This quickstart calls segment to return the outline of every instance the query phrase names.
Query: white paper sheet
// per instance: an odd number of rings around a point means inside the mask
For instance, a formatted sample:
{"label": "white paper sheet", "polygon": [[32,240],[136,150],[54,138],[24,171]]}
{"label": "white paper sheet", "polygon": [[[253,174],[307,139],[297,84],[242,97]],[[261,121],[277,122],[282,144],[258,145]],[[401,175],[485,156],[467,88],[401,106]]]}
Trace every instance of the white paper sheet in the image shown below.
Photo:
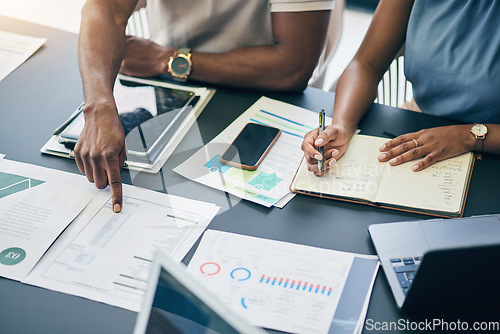
{"label": "white paper sheet", "polygon": [[212,230],[207,230],[204,235],[188,267],[187,271],[208,287],[228,305],[254,325],[295,333],[327,333],[331,324],[352,264],[356,254],[318,248]]}
{"label": "white paper sheet", "polygon": [[213,204],[186,199],[130,186],[124,185],[125,198],[122,212],[118,214],[112,212],[109,192],[101,192],[47,253],[24,282],[101,302],[138,312],[145,288],[154,251],[159,247],[176,261],[180,262],[205,229],[220,208]]}
{"label": "white paper sheet", "polygon": [[18,280],[24,279],[29,272],[59,235],[93,198],[97,191],[93,185],[83,176],[12,161],[5,159],[0,159],[0,276]]}
{"label": "white paper sheet", "polygon": [[[289,187],[303,154],[300,147],[304,136],[307,132],[317,127],[318,119],[317,113],[292,105],[265,97],[261,98],[208,144],[183,163],[175,168],[174,171],[189,179],[232,194],[244,199],[269,207],[273,205],[283,207],[293,196],[289,196],[283,201],[279,201],[289,194]],[[220,161],[220,157],[238,134],[248,122],[254,122],[276,127],[282,129],[282,134],[265,159],[256,171],[248,171],[223,165]]]}
{"label": "white paper sheet", "polygon": [[0,31],[0,81],[3,79],[23,63],[38,49],[43,45],[46,39],[42,38],[38,38],[16,34],[3,31]]}

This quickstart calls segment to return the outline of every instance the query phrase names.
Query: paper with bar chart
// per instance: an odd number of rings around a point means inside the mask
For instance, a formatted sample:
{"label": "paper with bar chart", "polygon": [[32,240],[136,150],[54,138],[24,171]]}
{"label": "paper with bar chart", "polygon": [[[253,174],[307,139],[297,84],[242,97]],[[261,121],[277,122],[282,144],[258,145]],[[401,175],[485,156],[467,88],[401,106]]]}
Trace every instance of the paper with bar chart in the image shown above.
{"label": "paper with bar chart", "polygon": [[46,40],[45,38],[38,38],[16,34],[4,31],[0,31],[0,81],[8,75],[24,62],[38,49],[43,45]]}
{"label": "paper with bar chart", "polygon": [[85,207],[91,200],[97,191],[94,186],[90,184],[84,176],[53,170],[46,168],[12,161],[5,159],[0,159],[0,276],[18,280],[23,280],[49,247],[56,240],[60,234]]}
{"label": "paper with bar chart", "polygon": [[202,233],[220,208],[213,204],[181,198],[130,186],[124,185],[124,203],[122,211],[118,215],[112,211],[109,193],[101,192],[46,254],[24,282],[54,290],[98,301],[131,310],[138,311],[145,290],[154,252],[160,248],[175,261],[180,262]]}
{"label": "paper with bar chart", "polygon": [[[269,207],[273,205],[282,207],[291,199],[289,187],[303,154],[300,148],[304,135],[309,131],[317,127],[317,114],[302,108],[265,97],[262,97],[214,139],[182,164],[173,170],[187,178],[217,189],[222,190],[247,200]],[[220,161],[221,156],[243,128],[249,122],[257,123],[275,127],[282,130],[282,134],[257,170],[250,171],[224,165]],[[286,200],[280,202],[285,196]]]}
{"label": "paper with bar chart", "polygon": [[208,287],[230,307],[255,325],[293,333],[328,333],[356,254],[318,248],[212,230],[207,230],[188,267],[187,271]]}

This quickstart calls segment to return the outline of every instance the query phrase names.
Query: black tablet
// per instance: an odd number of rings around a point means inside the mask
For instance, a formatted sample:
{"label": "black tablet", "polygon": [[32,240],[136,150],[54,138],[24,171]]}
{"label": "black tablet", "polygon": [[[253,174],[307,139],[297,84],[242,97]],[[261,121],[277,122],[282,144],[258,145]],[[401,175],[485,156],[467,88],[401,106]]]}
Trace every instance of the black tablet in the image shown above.
{"label": "black tablet", "polygon": [[[132,79],[120,79],[115,82],[114,94],[119,116],[125,131],[127,152],[127,160],[147,164],[153,164],[159,156],[167,144],[182,124],[184,120],[192,110],[198,99],[193,91],[177,89],[139,82]],[[59,142],[63,144],[70,149],[74,148],[84,126],[84,118],[81,111],[66,128],[59,134]]]}

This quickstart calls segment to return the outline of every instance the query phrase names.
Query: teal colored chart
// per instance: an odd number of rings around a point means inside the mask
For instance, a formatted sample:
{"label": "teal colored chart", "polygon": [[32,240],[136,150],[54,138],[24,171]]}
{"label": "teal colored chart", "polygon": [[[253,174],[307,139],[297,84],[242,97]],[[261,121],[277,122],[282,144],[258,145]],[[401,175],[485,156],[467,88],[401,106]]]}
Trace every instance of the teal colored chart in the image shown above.
{"label": "teal colored chart", "polygon": [[26,255],[26,252],[21,248],[14,247],[3,250],[0,254],[0,264],[7,265],[15,265],[21,262],[25,259]]}
{"label": "teal colored chart", "polygon": [[256,171],[251,171],[238,168],[230,168],[232,169],[225,174],[225,175],[232,178],[234,180],[240,180],[244,182],[248,182],[250,180],[256,175],[260,172]]}
{"label": "teal colored chart", "polygon": [[283,180],[274,173],[269,173],[271,174],[261,172],[261,173],[251,180],[249,183],[251,185],[258,189],[263,189],[267,191],[270,191]]}
{"label": "teal colored chart", "polygon": [[2,198],[13,194],[36,186],[41,184],[46,181],[43,181],[18,175],[8,173],[0,172],[0,198]]}
{"label": "teal colored chart", "polygon": [[205,167],[209,168],[211,172],[215,172],[217,171],[224,174],[226,172],[232,168],[223,164],[222,164],[220,160],[221,156],[219,155],[217,155],[214,157],[204,165]]}

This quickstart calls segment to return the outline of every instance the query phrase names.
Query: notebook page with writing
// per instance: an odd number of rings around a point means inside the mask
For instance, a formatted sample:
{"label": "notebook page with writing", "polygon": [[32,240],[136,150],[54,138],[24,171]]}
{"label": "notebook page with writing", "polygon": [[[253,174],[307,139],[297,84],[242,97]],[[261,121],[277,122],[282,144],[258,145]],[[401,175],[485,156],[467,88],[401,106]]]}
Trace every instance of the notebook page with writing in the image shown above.
{"label": "notebook page with writing", "polygon": [[392,167],[388,162],[379,162],[378,157],[380,153],[379,148],[389,139],[363,135],[354,135],[347,150],[326,176],[320,177],[315,176],[307,170],[306,162],[303,160],[290,187],[291,191],[316,196],[349,201],[383,207],[444,217],[458,217],[462,215],[474,160],[472,152],[438,162],[419,172],[414,172],[411,168],[417,160]]}
{"label": "notebook page with writing", "polygon": [[362,135],[354,135],[350,142],[347,151],[332,168],[328,174],[322,177],[318,177],[307,171],[306,162],[303,160],[295,178],[291,186],[291,190],[296,190],[334,196],[344,197],[371,202],[375,201],[376,195],[382,175],[387,174],[387,164],[378,161],[379,149],[387,140],[386,138],[373,137]]}
{"label": "notebook page with writing", "polygon": [[473,154],[469,152],[456,157],[450,158],[436,163],[421,171],[417,172],[412,171],[411,168],[417,160],[397,166],[391,166],[388,170],[388,174],[381,180],[378,193],[374,202],[392,204],[405,207],[411,207],[427,211],[437,211],[455,213],[460,213],[465,199],[465,194],[467,190],[468,180],[473,159]]}

